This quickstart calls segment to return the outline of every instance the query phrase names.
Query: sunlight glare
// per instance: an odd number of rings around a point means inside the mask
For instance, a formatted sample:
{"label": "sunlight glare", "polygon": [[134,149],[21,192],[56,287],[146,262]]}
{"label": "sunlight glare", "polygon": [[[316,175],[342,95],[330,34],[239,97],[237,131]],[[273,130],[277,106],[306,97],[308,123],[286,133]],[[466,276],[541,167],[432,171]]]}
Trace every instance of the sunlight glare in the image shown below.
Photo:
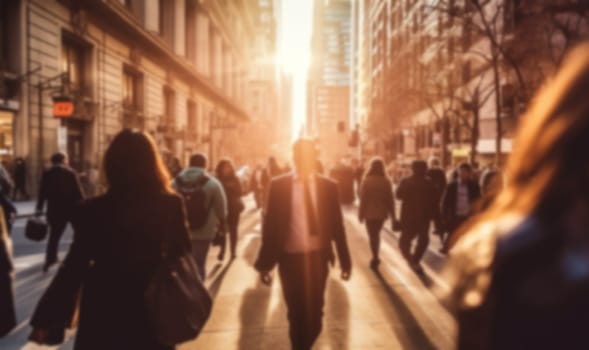
{"label": "sunlight glare", "polygon": [[297,137],[306,119],[306,92],[307,76],[310,59],[312,27],[313,18],[312,15],[312,0],[283,0],[281,18],[280,22],[281,28],[281,36],[279,46],[279,61],[282,68],[288,74],[292,75],[292,135],[293,139]]}

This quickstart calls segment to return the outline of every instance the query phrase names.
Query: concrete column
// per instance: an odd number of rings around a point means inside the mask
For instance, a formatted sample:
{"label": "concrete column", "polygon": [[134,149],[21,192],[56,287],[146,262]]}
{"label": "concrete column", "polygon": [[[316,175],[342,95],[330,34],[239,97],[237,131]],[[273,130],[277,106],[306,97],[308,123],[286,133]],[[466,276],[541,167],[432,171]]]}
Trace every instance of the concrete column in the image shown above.
{"label": "concrete column", "polygon": [[228,46],[224,46],[224,68],[223,72],[224,80],[224,89],[227,96],[233,97],[233,87],[232,82],[233,68],[234,70],[233,64],[231,48]]}
{"label": "concrete column", "polygon": [[145,0],[145,4],[144,11],[145,9],[144,18],[144,23],[146,30],[155,32],[159,32],[159,4],[158,0]]}
{"label": "concrete column", "polygon": [[173,41],[174,51],[177,55],[182,56],[186,56],[186,17],[185,13],[186,9],[186,5],[185,0],[174,0],[174,21],[173,25],[174,37]]}
{"label": "concrete column", "polygon": [[220,36],[215,30],[213,33],[213,54],[211,57],[212,61],[211,63],[213,68],[212,73],[213,78],[216,86],[222,88],[223,86],[222,78],[223,56],[222,38]]}
{"label": "concrete column", "polygon": [[209,26],[210,26],[209,20],[207,16],[203,13],[197,10],[196,19],[196,27],[197,25],[196,35],[197,41],[196,46],[197,68],[198,71],[203,74],[210,75],[210,55],[211,55]]}

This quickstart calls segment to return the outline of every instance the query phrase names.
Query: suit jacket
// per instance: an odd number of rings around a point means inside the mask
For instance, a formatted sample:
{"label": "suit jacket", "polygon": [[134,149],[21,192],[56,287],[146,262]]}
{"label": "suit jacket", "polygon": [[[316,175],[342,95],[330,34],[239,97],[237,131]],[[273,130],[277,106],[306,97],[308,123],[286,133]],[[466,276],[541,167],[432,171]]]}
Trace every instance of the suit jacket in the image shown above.
{"label": "suit jacket", "polygon": [[[458,181],[453,181],[447,186],[441,201],[441,209],[443,217],[446,221],[450,221],[456,218],[457,204],[457,193]],[[481,193],[479,185],[474,181],[469,181],[467,184],[471,209],[481,197]],[[471,214],[472,212],[475,210],[471,210]]]}
{"label": "suit jacket", "polygon": [[84,197],[80,183],[77,174],[68,167],[62,165],[58,165],[52,167],[44,172],[42,176],[38,201],[37,204],[37,211],[42,211],[45,201],[47,201],[47,217],[49,221],[66,221],[70,219],[73,209]]}
{"label": "suit jacket", "polygon": [[435,208],[437,205],[435,187],[433,183],[429,178],[425,177],[410,176],[401,180],[400,184],[396,192],[396,198],[402,201],[400,218],[402,230],[414,230],[427,228],[434,216]]}
{"label": "suit jacket", "polygon": [[[277,177],[271,182],[266,211],[263,221],[262,234],[262,245],[255,266],[258,271],[269,271],[280,261],[285,252],[286,239],[290,229],[292,198],[293,174]],[[317,175],[316,180],[318,217],[319,223],[319,233],[324,241],[326,258],[333,262],[335,258],[332,248],[332,241],[335,245],[341,268],[345,271],[351,270],[351,260],[346,238],[337,185],[325,177]]]}
{"label": "suit jacket", "polygon": [[[446,175],[442,169],[436,168],[432,168],[427,171],[427,175],[430,179],[434,185],[436,193],[437,200],[439,201],[442,196],[447,185]],[[439,203],[435,206],[439,207]]]}
{"label": "suit jacket", "polygon": [[180,197],[170,194],[144,194],[124,195],[107,193],[103,196],[93,198],[77,207],[72,218],[74,230],[74,241],[63,264],[50,286],[41,299],[31,321],[32,326],[58,330],[65,328],[71,321],[77,298],[81,290],[79,324],[75,347],[77,349],[167,349],[158,345],[145,312],[144,293],[157,267],[161,263],[164,240],[170,257],[191,251],[184,205]]}

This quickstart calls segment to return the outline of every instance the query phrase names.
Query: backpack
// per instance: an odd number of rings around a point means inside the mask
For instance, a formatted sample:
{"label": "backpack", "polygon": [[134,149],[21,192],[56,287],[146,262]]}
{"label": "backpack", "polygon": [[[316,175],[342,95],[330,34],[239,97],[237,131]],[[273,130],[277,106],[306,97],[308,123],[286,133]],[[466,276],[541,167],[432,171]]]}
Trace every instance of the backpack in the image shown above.
{"label": "backpack", "polygon": [[184,199],[186,211],[190,229],[197,230],[201,228],[206,224],[210,210],[213,205],[207,206],[207,196],[204,187],[209,180],[209,177],[203,176],[193,183],[186,182],[179,175],[176,180],[178,191]]}

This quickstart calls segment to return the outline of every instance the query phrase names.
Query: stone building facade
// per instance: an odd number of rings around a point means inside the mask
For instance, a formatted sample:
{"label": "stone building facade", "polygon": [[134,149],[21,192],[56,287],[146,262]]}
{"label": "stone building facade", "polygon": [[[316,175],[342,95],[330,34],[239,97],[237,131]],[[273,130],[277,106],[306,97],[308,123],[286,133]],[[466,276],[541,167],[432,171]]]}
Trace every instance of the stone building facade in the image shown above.
{"label": "stone building facade", "polygon": [[[224,155],[230,155],[239,163],[248,161],[247,151],[236,145],[239,127],[251,119],[250,90],[250,74],[255,68],[255,44],[260,6],[257,0],[220,1],[208,0],[6,0],[2,2],[0,42],[3,48],[0,70],[0,155],[8,166],[13,157],[24,157],[28,163],[30,185],[35,185],[51,154],[59,150],[68,152],[72,167],[83,173],[90,165],[98,167],[103,154],[113,136],[124,127],[140,129],[152,134],[162,152],[171,157],[177,157],[185,164],[189,155],[196,151],[207,152],[214,162]],[[55,118],[56,101],[71,101],[74,107],[73,115],[61,118]]]}

